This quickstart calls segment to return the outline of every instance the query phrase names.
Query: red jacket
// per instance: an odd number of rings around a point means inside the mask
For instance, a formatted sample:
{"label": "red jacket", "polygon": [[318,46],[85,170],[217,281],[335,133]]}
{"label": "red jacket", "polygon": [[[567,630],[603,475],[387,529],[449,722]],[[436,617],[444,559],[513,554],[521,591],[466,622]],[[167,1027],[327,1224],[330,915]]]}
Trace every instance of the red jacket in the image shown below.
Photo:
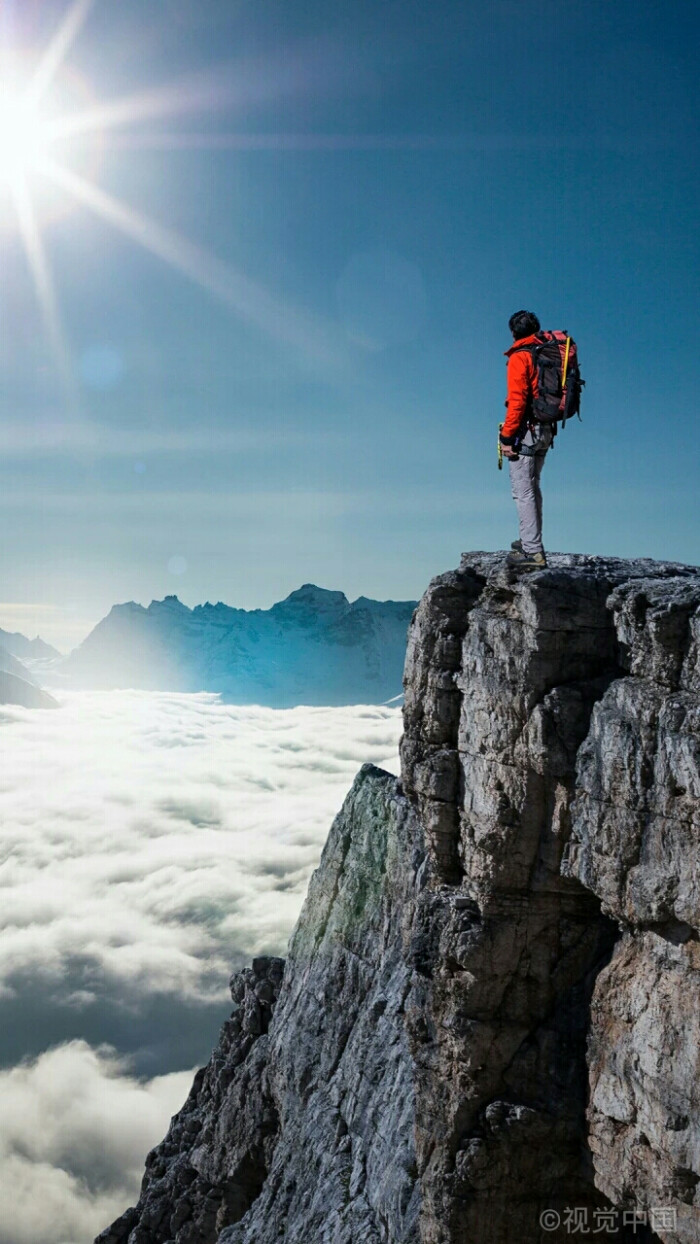
{"label": "red jacket", "polygon": [[506,444],[512,444],[519,431],[523,431],[530,398],[538,396],[537,377],[530,350],[519,349],[535,343],[537,339],[536,333],[515,341],[505,353],[508,359],[507,368],[507,398],[505,404],[507,411],[505,420],[501,433],[501,441]]}

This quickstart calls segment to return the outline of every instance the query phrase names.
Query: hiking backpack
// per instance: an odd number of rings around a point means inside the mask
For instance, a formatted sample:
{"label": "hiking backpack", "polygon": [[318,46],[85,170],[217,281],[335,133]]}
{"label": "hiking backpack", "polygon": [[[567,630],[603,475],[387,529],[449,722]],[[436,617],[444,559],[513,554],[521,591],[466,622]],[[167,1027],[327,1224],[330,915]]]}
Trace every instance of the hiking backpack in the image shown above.
{"label": "hiking backpack", "polygon": [[537,378],[538,396],[532,400],[531,415],[538,422],[555,427],[560,422],[563,428],[568,418],[580,414],[581,390],[585,384],[580,375],[576,342],[564,331],[541,331],[536,334],[536,343],[519,347],[517,351],[524,350],[530,351]]}

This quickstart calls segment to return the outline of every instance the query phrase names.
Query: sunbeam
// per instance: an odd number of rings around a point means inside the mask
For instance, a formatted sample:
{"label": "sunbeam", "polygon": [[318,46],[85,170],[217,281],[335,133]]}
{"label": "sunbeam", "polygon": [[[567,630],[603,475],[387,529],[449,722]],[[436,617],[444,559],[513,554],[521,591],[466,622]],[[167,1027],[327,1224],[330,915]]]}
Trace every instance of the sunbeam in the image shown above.
{"label": "sunbeam", "polygon": [[307,92],[313,83],[317,89],[335,89],[351,72],[350,67],[338,61],[332,45],[316,40],[301,42],[281,55],[265,58],[247,57],[210,66],[206,71],[187,74],[175,81],[108,101],[54,119],[51,129],[51,139],[64,139],[126,127],[136,123],[197,112],[211,113],[222,108],[247,108],[285,97],[294,97]]}
{"label": "sunbeam", "polygon": [[28,102],[36,107],[48,92],[58,70],[66,57],[93,5],[94,0],[76,0],[66,13],[64,18],[42,57],[30,83],[27,94]]}
{"label": "sunbeam", "polygon": [[117,150],[180,151],[211,150],[332,152],[357,151],[417,151],[488,150],[493,148],[494,140],[477,136],[456,134],[451,136],[401,134],[303,133],[259,133],[227,131],[142,131],[102,135],[103,147]]}
{"label": "sunbeam", "polygon": [[20,177],[14,180],[11,187],[21,234],[25,250],[34,281],[43,317],[68,406],[73,412],[77,411],[78,401],[69,352],[62,324],[56,291],[46,254],[37,224],[30,196],[24,178]]}
{"label": "sunbeam", "polygon": [[279,340],[302,350],[307,356],[329,360],[333,354],[333,348],[323,328],[297,309],[281,303],[260,286],[182,235],[118,200],[97,186],[54,161],[46,161],[41,170],[74,198],[143,247],[219,299],[242,317]]}
{"label": "sunbeam", "polygon": [[121,127],[146,120],[155,120],[189,112],[210,112],[216,107],[240,101],[242,94],[241,86],[233,83],[229,69],[225,74],[221,70],[190,76],[178,82],[131,94],[55,119],[50,126],[51,140],[60,140]]}

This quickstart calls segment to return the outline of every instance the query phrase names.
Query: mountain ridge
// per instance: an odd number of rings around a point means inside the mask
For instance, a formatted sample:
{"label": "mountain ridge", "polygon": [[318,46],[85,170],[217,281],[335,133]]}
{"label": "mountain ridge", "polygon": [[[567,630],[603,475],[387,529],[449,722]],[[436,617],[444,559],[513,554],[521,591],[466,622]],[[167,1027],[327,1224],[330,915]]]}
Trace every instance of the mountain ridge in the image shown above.
{"label": "mountain ridge", "polygon": [[38,634],[32,639],[19,632],[8,632],[0,628],[0,645],[8,652],[20,659],[24,657],[33,659],[42,658],[57,658],[62,655],[58,650],[42,639]]}
{"label": "mountain ridge", "polygon": [[351,603],[343,592],[324,589],[308,582],[268,609],[243,610],[218,602],[188,607],[174,594],[144,606],[133,601],[115,604],[78,647],[52,669],[52,679],[80,688],[127,687],[173,691],[215,691],[228,701],[286,707],[298,704],[337,704],[387,701],[400,692],[407,628],[415,606],[415,601],[375,601],[364,596]]}

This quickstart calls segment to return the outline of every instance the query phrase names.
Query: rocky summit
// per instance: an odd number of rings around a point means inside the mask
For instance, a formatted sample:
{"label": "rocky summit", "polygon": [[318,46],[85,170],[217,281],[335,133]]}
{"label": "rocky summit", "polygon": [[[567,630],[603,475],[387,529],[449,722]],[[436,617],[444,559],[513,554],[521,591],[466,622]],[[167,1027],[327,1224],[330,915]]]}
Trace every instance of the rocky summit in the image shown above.
{"label": "rocky summit", "polygon": [[700,874],[700,570],[677,564],[555,555],[545,571],[520,575],[506,567],[503,554],[472,554],[432,581],[413,616],[407,642],[401,779],[365,765],[333,824],[285,959],[260,958],[231,981],[235,1009],[166,1138],[148,1157],[140,1201],[99,1237],[100,1244],[537,1244],[579,1235],[621,1241],[700,1243]]}

